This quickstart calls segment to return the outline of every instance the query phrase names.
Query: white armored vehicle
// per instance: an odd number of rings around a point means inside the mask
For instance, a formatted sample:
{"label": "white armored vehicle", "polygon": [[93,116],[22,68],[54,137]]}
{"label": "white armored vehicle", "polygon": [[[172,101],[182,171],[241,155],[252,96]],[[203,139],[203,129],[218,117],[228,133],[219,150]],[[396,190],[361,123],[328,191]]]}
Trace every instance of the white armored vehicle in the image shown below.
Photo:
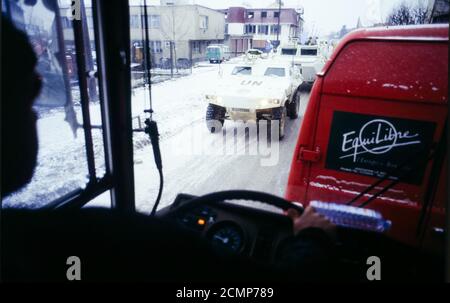
{"label": "white armored vehicle", "polygon": [[311,84],[315,81],[316,74],[321,71],[326,62],[326,58],[321,50],[321,47],[318,45],[286,45],[280,46],[280,50],[278,53],[278,58],[286,61],[290,62],[298,67],[302,76],[304,81]]}
{"label": "white armored vehicle", "polygon": [[262,119],[270,121],[279,120],[279,137],[283,138],[286,115],[293,119],[298,117],[300,102],[300,94],[298,90],[302,80],[299,70],[288,63],[277,60],[261,59],[244,61],[238,64],[230,64],[224,65],[224,69],[214,85],[205,97],[208,104],[206,115],[206,122],[208,129],[212,132],[220,131],[226,119],[236,121],[258,121]]}

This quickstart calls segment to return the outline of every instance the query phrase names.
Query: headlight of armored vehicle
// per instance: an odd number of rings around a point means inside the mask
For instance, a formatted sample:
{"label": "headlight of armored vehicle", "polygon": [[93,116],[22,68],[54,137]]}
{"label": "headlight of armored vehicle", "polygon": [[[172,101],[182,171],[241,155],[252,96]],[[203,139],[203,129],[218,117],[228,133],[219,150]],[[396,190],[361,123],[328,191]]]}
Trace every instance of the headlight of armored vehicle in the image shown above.
{"label": "headlight of armored vehicle", "polygon": [[266,98],[268,99],[263,99],[262,102],[263,105],[271,106],[275,105],[279,105],[281,102],[281,100],[280,99],[272,98]]}

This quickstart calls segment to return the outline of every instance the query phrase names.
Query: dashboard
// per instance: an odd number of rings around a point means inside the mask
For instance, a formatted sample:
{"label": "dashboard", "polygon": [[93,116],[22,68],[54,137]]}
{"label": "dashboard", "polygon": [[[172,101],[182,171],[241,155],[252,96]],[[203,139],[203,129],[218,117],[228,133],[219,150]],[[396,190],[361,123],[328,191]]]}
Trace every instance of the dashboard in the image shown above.
{"label": "dashboard", "polygon": [[165,217],[176,222],[183,227],[197,233],[208,240],[216,252],[220,254],[234,254],[247,256],[253,259],[273,263],[276,259],[277,251],[285,240],[293,236],[291,219],[284,215],[241,205],[230,203],[206,203],[185,211],[172,213],[173,210],[193,199],[195,196],[184,194],[179,194],[172,205],[158,212],[158,216]]}
{"label": "dashboard", "polygon": [[[288,201],[281,202],[281,199],[264,193],[234,190],[236,191],[218,192],[198,197],[193,195],[179,194],[172,205],[158,211],[157,215],[160,219],[175,223],[183,228],[191,231],[206,239],[219,255],[234,255],[246,257],[269,265],[278,263],[280,257],[279,252],[285,251],[285,244],[292,243],[293,231],[292,220],[286,215],[233,203],[227,203],[231,201],[245,200],[265,202],[278,208],[286,209],[290,206]],[[342,226],[338,226],[332,255],[335,260],[336,272],[339,272],[340,278],[358,281],[368,281],[366,276],[368,257],[376,256],[383,260],[384,276],[387,280],[398,281],[400,277],[408,279],[426,277],[431,275],[425,271],[431,270],[434,276],[442,270],[441,256],[424,255],[418,258],[418,251],[414,248],[393,240],[382,233]],[[417,273],[425,269],[423,275]],[[432,264],[424,261],[433,260]]]}

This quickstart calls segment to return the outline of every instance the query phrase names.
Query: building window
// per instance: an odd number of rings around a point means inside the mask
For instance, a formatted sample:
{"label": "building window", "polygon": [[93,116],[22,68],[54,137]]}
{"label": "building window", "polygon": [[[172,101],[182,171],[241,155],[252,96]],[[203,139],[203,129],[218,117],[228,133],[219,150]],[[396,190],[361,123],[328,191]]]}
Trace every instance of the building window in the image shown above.
{"label": "building window", "polygon": [[193,41],[192,45],[192,49],[193,53],[200,53],[201,48],[200,45],[200,41]]}
{"label": "building window", "polygon": [[71,22],[68,17],[61,17],[62,24],[63,28],[71,28]]}
{"label": "building window", "polygon": [[252,34],[256,33],[256,25],[246,24],[245,27],[245,34]]}
{"label": "building window", "polygon": [[140,28],[141,26],[139,15],[130,15],[130,27],[133,28]]}
{"label": "building window", "polygon": [[270,34],[275,34],[279,33],[279,26],[277,25],[271,25],[270,30]]}
{"label": "building window", "polygon": [[152,28],[160,28],[160,16],[158,15],[149,15],[149,27]]}
{"label": "building window", "polygon": [[259,25],[258,28],[258,34],[268,35],[269,26],[267,25]]}
{"label": "building window", "polygon": [[267,13],[268,12],[264,11],[262,12],[261,13],[261,18],[266,18],[267,17]]}
{"label": "building window", "polygon": [[162,45],[161,41],[150,41],[150,49],[152,53],[162,53]]}
{"label": "building window", "polygon": [[208,16],[203,16],[202,14],[200,17],[200,29],[208,29],[208,26],[209,20]]}
{"label": "building window", "polygon": [[274,12],[274,17],[277,18],[279,17],[279,12],[277,11],[278,12]]}
{"label": "building window", "polygon": [[[148,27],[151,29],[159,29],[160,27],[160,16],[158,15],[148,15]],[[145,20],[143,15],[142,17],[142,24],[144,28],[145,26]]]}
{"label": "building window", "polygon": [[254,18],[254,12],[248,12],[247,14],[247,18],[250,19]]}

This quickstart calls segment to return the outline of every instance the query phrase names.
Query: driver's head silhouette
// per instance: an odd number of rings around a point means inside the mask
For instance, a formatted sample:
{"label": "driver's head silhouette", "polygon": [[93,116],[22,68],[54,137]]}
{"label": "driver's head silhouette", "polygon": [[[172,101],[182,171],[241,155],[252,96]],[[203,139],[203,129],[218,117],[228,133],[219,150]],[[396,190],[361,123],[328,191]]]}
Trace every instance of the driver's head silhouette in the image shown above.
{"label": "driver's head silhouette", "polygon": [[1,94],[1,135],[2,141],[1,164],[1,195],[5,196],[20,188],[30,181],[36,164],[38,145],[36,125],[36,115],[32,107],[34,101],[41,89],[41,80],[35,69],[37,59],[26,35],[22,32],[16,29],[6,17],[2,16],[2,57],[7,59],[2,61]]}

